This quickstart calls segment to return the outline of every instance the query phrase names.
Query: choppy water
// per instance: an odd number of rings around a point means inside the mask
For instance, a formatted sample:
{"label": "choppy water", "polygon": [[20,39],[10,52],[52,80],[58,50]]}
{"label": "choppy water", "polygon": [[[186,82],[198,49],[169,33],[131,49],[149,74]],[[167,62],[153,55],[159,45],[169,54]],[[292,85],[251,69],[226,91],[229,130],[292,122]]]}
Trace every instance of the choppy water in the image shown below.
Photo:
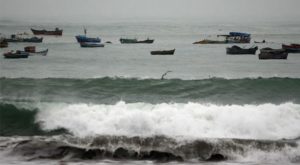
{"label": "choppy water", "polygon": [[[64,35],[60,37],[44,36],[44,43],[35,44],[39,50],[49,48],[48,56],[32,56],[27,59],[8,59],[0,58],[1,69],[0,74],[0,146],[1,164],[57,164],[61,163],[74,164],[150,164],[158,162],[170,162],[178,164],[262,164],[296,164],[300,162],[300,149],[299,145],[300,129],[300,54],[289,54],[288,60],[276,60],[260,61],[257,56],[229,56],[225,54],[225,48],[231,45],[191,45],[195,41],[232,31],[241,31],[253,34],[253,40],[260,41],[264,39],[269,43],[257,45],[261,48],[266,47],[280,48],[282,43],[300,43],[299,25],[265,24],[256,25],[187,23],[169,22],[111,22],[87,26],[89,36],[99,35],[103,41],[112,41],[114,44],[106,44],[104,48],[86,49],[80,48],[73,36],[82,33],[82,25],[74,24],[65,25],[9,22],[1,21],[0,33],[7,35],[14,33],[28,31],[30,27],[51,28],[58,26],[64,29]],[[119,37],[155,38],[155,44],[123,45],[118,42]],[[150,50],[176,48],[175,56],[150,56]],[[29,43],[11,43],[9,48],[1,49],[0,53],[13,49],[23,49]],[[160,76],[168,70],[172,71],[161,81]],[[222,162],[210,162],[221,158]],[[244,46],[252,46],[253,42]]]}

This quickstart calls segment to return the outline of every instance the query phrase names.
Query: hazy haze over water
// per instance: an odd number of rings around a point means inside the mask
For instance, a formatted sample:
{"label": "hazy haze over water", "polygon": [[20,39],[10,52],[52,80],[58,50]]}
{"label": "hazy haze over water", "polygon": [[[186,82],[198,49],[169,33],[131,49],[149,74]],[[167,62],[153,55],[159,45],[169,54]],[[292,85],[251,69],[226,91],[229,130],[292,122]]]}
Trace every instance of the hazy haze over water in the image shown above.
{"label": "hazy haze over water", "polygon": [[100,22],[104,20],[133,19],[132,20],[148,19],[152,20],[163,19],[174,19],[206,21],[239,22],[239,21],[248,22],[285,21],[292,21],[299,20],[300,16],[299,8],[300,4],[300,0],[88,0],[84,1],[80,0],[28,0],[24,1],[16,0],[0,0],[0,20],[7,20],[40,21],[54,21],[61,22],[65,21],[74,22]]}

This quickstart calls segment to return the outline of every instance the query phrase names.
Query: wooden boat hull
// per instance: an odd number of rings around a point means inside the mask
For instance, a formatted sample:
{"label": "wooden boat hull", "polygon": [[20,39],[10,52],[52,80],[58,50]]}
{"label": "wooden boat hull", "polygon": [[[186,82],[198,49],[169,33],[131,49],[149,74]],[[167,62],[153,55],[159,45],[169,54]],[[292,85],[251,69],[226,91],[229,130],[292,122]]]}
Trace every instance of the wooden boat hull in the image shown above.
{"label": "wooden boat hull", "polygon": [[136,43],[140,43],[151,44],[155,41],[153,40],[148,39],[146,40],[139,41]]}
{"label": "wooden boat hull", "polygon": [[276,49],[264,48],[266,49],[262,49],[260,50],[259,59],[264,59],[262,60],[271,59],[287,59],[288,55],[288,52],[283,49]]}
{"label": "wooden boat hull", "polygon": [[30,53],[20,51],[16,53],[9,52],[7,53],[5,53],[2,55],[6,58],[28,58],[29,54]]}
{"label": "wooden boat hull", "polygon": [[234,46],[226,48],[226,53],[229,55],[255,55],[257,50],[258,50],[258,47],[257,47],[246,49],[241,48],[237,46]]}
{"label": "wooden boat hull", "polygon": [[52,31],[42,30],[31,29],[31,31],[32,31],[34,35],[52,35],[61,36],[63,32],[63,30],[58,30],[60,29]]}
{"label": "wooden boat hull", "polygon": [[175,49],[171,50],[166,50],[152,51],[150,52],[152,56],[153,55],[173,55],[175,53]]}
{"label": "wooden boat hull", "polygon": [[104,47],[105,45],[104,44],[96,43],[92,43],[86,42],[88,43],[82,42],[80,44],[81,47],[86,48],[91,48],[100,47]]}
{"label": "wooden boat hull", "polygon": [[121,38],[120,41],[121,44],[139,44],[137,43],[151,44],[155,41],[151,39],[149,39],[139,41],[136,39],[125,39]]}
{"label": "wooden boat hull", "polygon": [[289,53],[300,53],[300,44],[294,44],[288,45],[282,44],[282,48],[284,49]]}

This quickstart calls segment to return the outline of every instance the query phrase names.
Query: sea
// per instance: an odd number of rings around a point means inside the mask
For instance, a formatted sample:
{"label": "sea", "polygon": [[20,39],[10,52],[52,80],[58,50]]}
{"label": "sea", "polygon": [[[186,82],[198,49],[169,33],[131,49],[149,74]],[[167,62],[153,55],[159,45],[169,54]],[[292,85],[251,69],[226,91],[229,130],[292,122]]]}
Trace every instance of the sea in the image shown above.
{"label": "sea", "polygon": [[[83,24],[74,22],[33,22],[0,20],[0,35],[8,37],[12,34],[27,32],[32,37],[31,28],[52,30],[56,27],[64,29],[61,37],[51,36],[43,36],[43,43],[9,43],[9,48],[0,48],[0,164],[7,165],[19,164],[24,165],[86,165],[129,164],[190,164],[221,165],[300,164],[300,53],[289,54],[287,60],[259,60],[257,55],[226,55],[226,48],[233,44],[194,45],[193,42],[205,39],[222,39],[216,35],[232,32],[246,32],[252,35],[252,43],[238,45],[242,47],[258,46],[260,50],[266,47],[281,48],[281,44],[300,43],[300,22],[226,23],[218,23],[195,21],[143,21],[125,20]],[[39,51],[49,49],[48,56],[31,56],[27,59],[5,59],[2,54],[11,50],[23,50],[25,46],[33,46]],[[81,48],[74,37],[82,33],[86,27],[88,36],[101,38],[103,43],[111,41],[102,48]],[[143,40],[149,38],[155,40],[153,44],[119,44],[120,37]],[[175,54],[171,56],[152,56],[149,51],[158,50],[168,50],[176,48]],[[267,43],[256,44],[253,42],[263,40]]]}

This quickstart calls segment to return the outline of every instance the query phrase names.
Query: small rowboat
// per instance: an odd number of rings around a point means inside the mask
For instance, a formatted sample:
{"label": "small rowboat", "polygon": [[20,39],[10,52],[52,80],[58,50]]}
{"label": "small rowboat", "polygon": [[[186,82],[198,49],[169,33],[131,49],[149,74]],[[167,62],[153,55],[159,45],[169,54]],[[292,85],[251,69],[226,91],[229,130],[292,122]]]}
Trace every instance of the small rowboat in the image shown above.
{"label": "small rowboat", "polygon": [[149,39],[149,38],[145,40],[140,40],[140,41],[136,39],[130,39],[124,38],[120,38],[120,43],[123,44],[135,44],[142,43],[147,44],[151,44],[155,41],[153,39]]}
{"label": "small rowboat", "polygon": [[288,45],[282,44],[282,48],[284,49],[289,53],[300,53],[300,44],[294,44]]}
{"label": "small rowboat", "polygon": [[6,58],[28,58],[29,54],[29,53],[22,51],[17,50],[16,52],[11,51],[11,52],[4,53],[3,56]]}
{"label": "small rowboat", "polygon": [[274,49],[268,48],[264,48],[260,50],[259,59],[287,59],[288,55],[288,52],[286,50],[282,49]]}
{"label": "small rowboat", "polygon": [[91,42],[81,42],[80,45],[81,47],[88,48],[102,47],[106,46],[104,44]]}
{"label": "small rowboat", "polygon": [[258,47],[246,48],[242,48],[238,46],[234,45],[234,46],[226,48],[226,53],[230,55],[241,55],[246,54],[255,55],[255,54],[258,49]]}
{"label": "small rowboat", "polygon": [[150,52],[152,56],[153,55],[173,55],[175,51],[175,49],[171,49],[173,50],[164,50],[152,51]]}
{"label": "small rowboat", "polygon": [[35,46],[28,46],[23,49],[25,50],[21,52],[24,52],[29,53],[30,56],[39,55],[46,56],[48,52],[48,49],[41,51],[36,52],[38,51],[36,51]]}

